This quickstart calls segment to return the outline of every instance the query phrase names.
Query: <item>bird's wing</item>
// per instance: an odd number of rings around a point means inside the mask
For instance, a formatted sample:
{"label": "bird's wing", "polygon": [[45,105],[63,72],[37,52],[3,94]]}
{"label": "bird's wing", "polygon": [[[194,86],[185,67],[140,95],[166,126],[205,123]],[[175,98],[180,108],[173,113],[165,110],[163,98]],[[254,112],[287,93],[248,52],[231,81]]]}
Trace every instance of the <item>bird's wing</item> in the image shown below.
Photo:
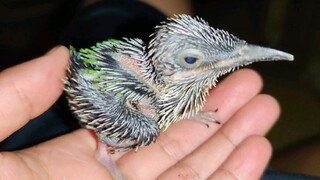
{"label": "bird's wing", "polygon": [[82,124],[87,128],[94,129],[102,140],[112,146],[117,150],[125,150],[148,144],[154,142],[159,133],[159,129],[154,117],[155,113],[151,106],[147,106],[151,109],[144,112],[135,107],[136,103],[143,102],[149,105],[153,103],[155,96],[152,83],[154,76],[149,72],[153,72],[152,64],[144,59],[144,46],[142,41],[137,39],[125,39],[125,41],[110,40],[100,43],[89,49],[82,49],[78,52],[71,48],[71,61],[65,82],[65,90],[72,110]]}

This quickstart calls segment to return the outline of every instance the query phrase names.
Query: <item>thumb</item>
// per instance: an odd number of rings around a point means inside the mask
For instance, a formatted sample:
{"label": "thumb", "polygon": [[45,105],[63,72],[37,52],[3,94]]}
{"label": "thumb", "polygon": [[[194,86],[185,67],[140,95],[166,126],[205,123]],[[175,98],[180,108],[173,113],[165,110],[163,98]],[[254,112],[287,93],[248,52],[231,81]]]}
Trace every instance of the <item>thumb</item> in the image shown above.
{"label": "thumb", "polygon": [[68,62],[69,54],[68,49],[62,46],[58,46],[43,56],[26,62],[16,66],[7,69],[0,73],[0,128],[2,129],[0,135],[0,141],[4,139],[27,123],[31,119],[39,115],[49,108],[57,99],[63,91],[63,80]]}

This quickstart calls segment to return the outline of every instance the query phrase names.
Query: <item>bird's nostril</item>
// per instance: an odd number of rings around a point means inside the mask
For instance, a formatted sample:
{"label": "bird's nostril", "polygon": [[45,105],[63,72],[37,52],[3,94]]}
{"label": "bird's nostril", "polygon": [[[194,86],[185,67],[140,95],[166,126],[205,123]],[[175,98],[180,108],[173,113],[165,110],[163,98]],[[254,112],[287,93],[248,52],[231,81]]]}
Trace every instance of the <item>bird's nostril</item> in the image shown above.
{"label": "bird's nostril", "polygon": [[240,48],[242,49],[239,49],[238,54],[242,56],[243,55],[245,55],[248,51],[248,50],[244,48]]}

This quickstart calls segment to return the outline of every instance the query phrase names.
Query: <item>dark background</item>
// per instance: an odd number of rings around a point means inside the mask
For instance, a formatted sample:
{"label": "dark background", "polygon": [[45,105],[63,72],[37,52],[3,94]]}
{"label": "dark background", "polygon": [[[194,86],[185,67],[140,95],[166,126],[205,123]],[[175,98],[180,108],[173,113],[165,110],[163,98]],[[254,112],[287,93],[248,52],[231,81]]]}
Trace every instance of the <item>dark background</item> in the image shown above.
{"label": "dark background", "polygon": [[[276,151],[280,151],[293,145],[311,141],[320,141],[320,121],[319,117],[320,103],[320,0],[271,0],[267,1],[247,0],[233,0],[221,1],[199,0],[193,1],[194,14],[202,17],[208,21],[211,26],[227,30],[233,34],[249,42],[282,50],[295,55],[295,62],[276,62],[257,63],[249,67],[255,69],[264,77],[265,85],[263,92],[276,96],[282,107],[282,115],[279,122],[268,135]],[[68,0],[0,0],[0,70],[4,69],[27,60],[40,56],[54,46],[62,42],[67,43],[75,39],[65,38],[73,35],[67,29],[85,5],[82,1]],[[148,25],[146,32],[153,31]],[[140,31],[130,29],[134,34]],[[113,24],[106,20],[105,24]]]}

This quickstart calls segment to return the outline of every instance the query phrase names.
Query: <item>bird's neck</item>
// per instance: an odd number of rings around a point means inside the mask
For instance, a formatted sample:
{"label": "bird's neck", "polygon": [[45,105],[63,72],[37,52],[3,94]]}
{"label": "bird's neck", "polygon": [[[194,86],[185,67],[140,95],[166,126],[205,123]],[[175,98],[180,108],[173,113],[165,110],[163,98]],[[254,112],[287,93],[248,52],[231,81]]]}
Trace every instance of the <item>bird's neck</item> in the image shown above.
{"label": "bird's neck", "polygon": [[196,115],[200,111],[201,111],[205,103],[205,99],[208,94],[209,89],[214,85],[215,81],[212,77],[212,80],[204,81],[200,81],[196,82],[194,81],[179,83],[172,82],[172,83],[166,85],[161,91],[161,95],[158,99],[158,104],[160,117],[158,123],[161,129],[167,129],[171,124],[180,120],[185,119],[191,118]]}

